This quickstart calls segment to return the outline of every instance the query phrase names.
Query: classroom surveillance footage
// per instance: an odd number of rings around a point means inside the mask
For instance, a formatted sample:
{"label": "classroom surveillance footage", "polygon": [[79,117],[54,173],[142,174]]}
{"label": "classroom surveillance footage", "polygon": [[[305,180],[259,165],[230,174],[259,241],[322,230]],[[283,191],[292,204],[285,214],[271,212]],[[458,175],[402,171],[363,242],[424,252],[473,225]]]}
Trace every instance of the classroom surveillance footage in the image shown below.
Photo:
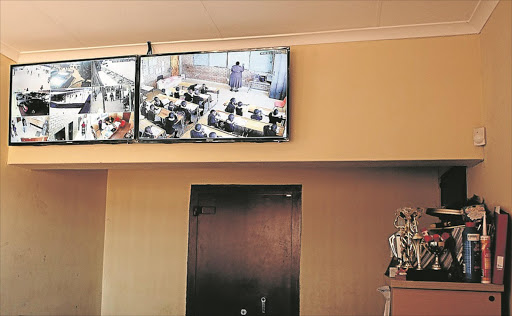
{"label": "classroom surveillance footage", "polygon": [[289,140],[288,121],[289,104],[288,99],[289,47],[243,50],[134,56],[29,64],[19,64],[11,66],[10,113],[10,145],[112,142],[164,142],[283,141]]}
{"label": "classroom surveillance footage", "polygon": [[144,141],[216,141],[227,139],[234,141],[243,140],[287,139],[287,118],[288,106],[287,102],[288,84],[288,49],[284,48],[271,49],[202,53],[172,54],[141,57],[139,109],[139,140]]}

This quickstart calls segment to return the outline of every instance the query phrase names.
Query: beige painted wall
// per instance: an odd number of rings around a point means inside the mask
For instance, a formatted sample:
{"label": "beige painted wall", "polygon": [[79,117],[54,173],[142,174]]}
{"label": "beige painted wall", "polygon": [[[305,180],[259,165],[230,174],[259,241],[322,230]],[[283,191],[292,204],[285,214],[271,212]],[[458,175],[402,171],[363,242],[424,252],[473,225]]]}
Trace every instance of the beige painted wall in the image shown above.
{"label": "beige painted wall", "polygon": [[301,315],[376,315],[383,313],[384,299],[375,289],[384,284],[384,273],[390,258],[387,238],[393,231],[394,210],[403,206],[437,206],[439,196],[436,169],[428,168],[396,169],[367,168],[355,169],[315,168],[308,169],[278,168],[182,168],[159,170],[110,170],[108,180],[103,286],[102,315],[183,315],[185,311],[189,197],[191,184],[303,184],[302,217],[302,242],[300,280]]}
{"label": "beige painted wall", "polygon": [[8,106],[9,74],[9,66],[12,61],[0,55],[0,120],[1,124],[0,155],[0,223],[0,315],[99,315],[101,307],[101,287],[107,171],[33,171],[7,165]]}
{"label": "beige painted wall", "polygon": [[[484,149],[484,156],[485,162],[469,170],[468,175],[468,191],[472,194],[477,194],[485,198],[487,205],[492,208],[498,204],[511,215],[512,213],[512,82],[512,1],[500,1],[480,35],[482,63],[483,99],[483,110],[482,114],[483,122],[487,132],[487,144]],[[508,255],[508,284],[507,291],[508,311],[503,314],[509,314],[512,309],[512,301],[510,291],[512,284],[510,269],[512,262],[511,258],[512,254]],[[508,244],[512,245],[512,238]],[[512,246],[507,248],[512,251]]]}
{"label": "beige painted wall", "polygon": [[[156,144],[131,144],[117,145],[114,151],[112,145],[25,147],[10,148],[9,163],[35,165],[54,164],[67,169],[68,164],[101,168],[116,164],[139,162],[154,163],[197,162],[296,161],[341,161],[482,159],[482,149],[472,146],[472,128],[481,125],[481,88],[479,40],[477,35],[464,36],[295,46],[291,47],[290,102],[291,141],[287,143],[253,144],[249,143],[221,144],[206,147],[192,144],[175,144],[171,146]],[[463,116],[464,124],[459,124]],[[77,50],[77,59],[81,52]],[[202,50],[198,43],[197,50]]]}
{"label": "beige painted wall", "polygon": [[[391,224],[393,210],[404,205],[438,205],[437,174],[434,169],[340,169],[332,168],[300,169],[228,167],[194,170],[184,168],[140,170],[110,170],[107,181],[105,172],[43,172],[26,170],[7,165],[7,125],[1,126],[1,265],[1,313],[6,314],[95,314],[101,309],[104,314],[183,314],[185,309],[187,222],[189,185],[193,183],[300,183],[304,184],[301,272],[301,314],[381,314],[384,301],[375,288],[383,283],[382,274],[388,262],[388,250],[385,239],[393,230]],[[485,149],[486,163],[470,171],[470,190],[510,209],[510,190],[506,153],[510,138],[498,139],[511,131],[500,119],[510,117],[509,72],[494,65],[493,58],[510,67],[510,44],[506,44],[510,37],[510,4],[500,4],[482,35],[385,41],[293,46],[292,51],[291,95],[292,109],[292,141],[284,144],[150,145],[123,145],[19,147],[9,149],[9,164],[56,164],[62,168],[72,164],[100,168],[111,163],[151,162],[308,161],[478,159],[483,157],[483,150],[472,145],[472,128],[484,124],[488,127],[489,144]],[[1,56],[1,122],[7,122],[7,59]],[[328,107],[310,90],[323,89],[339,94]],[[103,285],[101,281],[102,269],[103,233],[105,237]],[[179,179],[169,186],[165,178]],[[159,195],[165,185],[165,200]],[[29,190],[28,199],[19,194]],[[501,184],[505,191],[494,191]],[[311,115],[320,108],[320,115]],[[315,135],[325,136],[322,142]]]}

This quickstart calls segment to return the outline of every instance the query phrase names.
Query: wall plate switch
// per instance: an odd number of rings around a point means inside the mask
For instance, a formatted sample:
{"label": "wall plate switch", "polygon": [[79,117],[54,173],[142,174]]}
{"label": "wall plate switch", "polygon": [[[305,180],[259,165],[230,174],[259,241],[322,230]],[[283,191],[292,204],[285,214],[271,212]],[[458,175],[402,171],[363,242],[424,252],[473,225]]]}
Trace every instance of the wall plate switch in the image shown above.
{"label": "wall plate switch", "polygon": [[486,138],[485,131],[485,127],[477,127],[479,128],[474,128],[473,133],[473,141],[475,146],[482,146],[486,145]]}

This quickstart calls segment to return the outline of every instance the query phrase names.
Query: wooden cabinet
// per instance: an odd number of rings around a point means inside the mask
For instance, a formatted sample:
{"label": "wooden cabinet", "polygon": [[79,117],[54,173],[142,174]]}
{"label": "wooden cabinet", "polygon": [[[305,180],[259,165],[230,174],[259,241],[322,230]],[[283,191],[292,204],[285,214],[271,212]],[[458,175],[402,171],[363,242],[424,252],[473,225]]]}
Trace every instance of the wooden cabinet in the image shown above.
{"label": "wooden cabinet", "polygon": [[413,315],[501,315],[501,294],[503,291],[503,285],[468,283],[440,282],[404,281],[389,279],[388,285],[391,287],[391,315],[395,316],[402,315],[412,316]]}

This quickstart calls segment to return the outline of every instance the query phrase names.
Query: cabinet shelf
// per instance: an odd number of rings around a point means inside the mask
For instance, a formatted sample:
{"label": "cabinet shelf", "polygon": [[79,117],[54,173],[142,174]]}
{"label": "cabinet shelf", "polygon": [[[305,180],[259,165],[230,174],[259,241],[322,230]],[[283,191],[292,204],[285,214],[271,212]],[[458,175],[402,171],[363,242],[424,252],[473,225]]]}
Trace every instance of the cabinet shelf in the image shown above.
{"label": "cabinet shelf", "polygon": [[471,283],[447,282],[414,281],[395,280],[391,278],[387,278],[387,284],[392,288],[418,289],[437,290],[443,290],[466,291],[493,292],[504,292],[504,285],[491,284]]}
{"label": "cabinet shelf", "polygon": [[472,283],[441,282],[413,281],[396,280],[391,278],[387,278],[386,283],[391,287],[391,314],[395,316],[400,315],[409,316],[418,315],[501,315],[501,298],[504,287],[504,285]]}

